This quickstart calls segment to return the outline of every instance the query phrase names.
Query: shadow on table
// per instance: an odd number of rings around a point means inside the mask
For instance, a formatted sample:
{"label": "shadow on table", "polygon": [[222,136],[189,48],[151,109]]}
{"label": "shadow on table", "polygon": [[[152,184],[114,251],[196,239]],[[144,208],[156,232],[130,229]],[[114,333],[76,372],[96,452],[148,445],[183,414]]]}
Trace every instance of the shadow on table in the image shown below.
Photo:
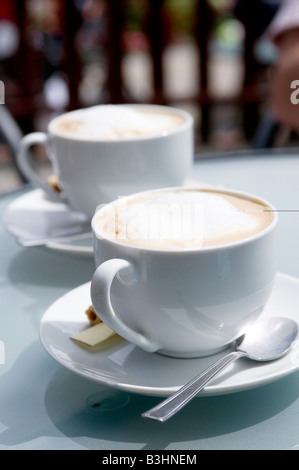
{"label": "shadow on table", "polygon": [[24,314],[34,322],[37,330],[39,327],[40,317],[52,303],[67,292],[81,285],[91,281],[94,271],[94,262],[92,258],[78,255],[72,255],[56,252],[41,248],[19,250],[10,261],[6,269],[6,275],[13,289],[18,292],[18,303],[17,307],[20,313]]}
{"label": "shadow on table", "polygon": [[[73,448],[111,450],[158,450],[167,449],[184,450],[218,448],[256,448],[256,433],[241,433],[248,428],[259,425],[258,431],[264,438],[257,441],[260,449],[271,449],[275,444],[272,436],[263,431],[269,430],[270,423],[263,430],[263,422],[285,411],[298,397],[298,374],[294,374],[275,383],[249,391],[216,397],[205,397],[195,399],[181,412],[166,423],[162,424],[143,420],[140,416],[142,412],[158,403],[160,399],[156,397],[142,396],[105,388],[98,384],[84,379],[58,366],[43,350],[38,341],[26,349],[9,371],[0,378],[0,393],[2,405],[0,412],[1,431],[0,444],[8,448],[16,446],[24,448],[48,447],[53,448],[59,437],[59,448]],[[284,423],[287,429],[280,423],[281,448],[293,431],[296,440],[297,421],[296,414],[290,411],[285,413]],[[61,440],[64,435],[67,441]]]}
{"label": "shadow on table", "polygon": [[61,287],[72,288],[86,282],[90,281],[94,272],[94,262],[92,257],[78,254],[70,254],[52,251],[45,248],[28,248],[17,253],[8,266],[7,275],[12,284],[22,286],[45,286],[50,288],[55,287]]}
{"label": "shadow on table", "polygon": [[[217,448],[217,441],[207,443],[207,440],[219,437],[219,446],[227,448],[242,447],[249,448],[256,445],[255,441],[250,442],[247,432],[242,443],[242,435],[236,436],[233,441],[229,435],[258,424],[280,413],[291,405],[298,397],[298,374],[279,382],[250,391],[223,396],[196,398],[180,413],[164,424],[155,422],[146,421],[141,418],[141,413],[158,403],[161,398],[129,394],[124,392],[104,389],[99,391],[99,387],[67,372],[59,371],[49,382],[45,397],[45,403],[49,417],[62,433],[88,449],[111,449],[124,450],[134,448],[140,450],[157,450],[170,449],[175,450]],[[260,448],[270,448],[273,443],[271,435],[264,435],[264,442],[259,442]],[[76,398],[71,399],[69,395],[70,390],[76,390]],[[294,429],[298,425],[294,421]]]}

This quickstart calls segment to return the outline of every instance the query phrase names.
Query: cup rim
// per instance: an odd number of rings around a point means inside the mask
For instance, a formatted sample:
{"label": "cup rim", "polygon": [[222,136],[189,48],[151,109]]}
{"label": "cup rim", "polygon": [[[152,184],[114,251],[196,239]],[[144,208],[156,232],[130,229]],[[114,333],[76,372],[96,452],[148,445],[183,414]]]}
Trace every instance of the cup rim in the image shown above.
{"label": "cup rim", "polygon": [[[50,135],[66,140],[76,142],[81,142],[97,144],[101,143],[106,144],[122,144],[126,143],[150,141],[154,140],[163,139],[172,135],[178,134],[194,125],[194,118],[189,112],[177,107],[163,105],[126,103],[127,104],[118,104],[114,105],[110,104],[106,105],[98,105],[79,109],[64,113],[52,119],[48,126],[48,130]],[[149,108],[155,110],[166,111],[175,115],[179,115],[185,119],[185,122],[181,125],[173,129],[149,136],[139,136],[119,139],[89,138],[70,136],[64,134],[56,131],[53,128],[57,122],[59,120],[64,116],[78,114],[83,111],[103,106],[115,106],[137,108]]]}
{"label": "cup rim", "polygon": [[279,217],[277,210],[270,202],[263,198],[250,193],[233,189],[229,189],[214,187],[187,186],[189,187],[180,186],[178,187],[174,187],[155,189],[132,194],[123,198],[125,200],[130,200],[140,196],[146,195],[154,192],[158,193],[172,191],[196,191],[201,190],[215,192],[234,196],[238,196],[266,206],[273,214],[272,220],[267,227],[257,233],[243,239],[232,242],[220,244],[212,246],[187,248],[168,248],[170,249],[134,245],[133,243],[127,244],[107,237],[96,229],[96,223],[99,213],[106,208],[115,204],[117,200],[102,205],[97,208],[91,222],[91,226],[93,235],[96,239],[102,241],[111,245],[120,247],[124,249],[139,250],[137,251],[144,252],[171,255],[181,255],[191,253],[203,253],[219,251],[226,249],[231,249],[239,247],[255,241],[265,236],[270,232],[278,225]]}

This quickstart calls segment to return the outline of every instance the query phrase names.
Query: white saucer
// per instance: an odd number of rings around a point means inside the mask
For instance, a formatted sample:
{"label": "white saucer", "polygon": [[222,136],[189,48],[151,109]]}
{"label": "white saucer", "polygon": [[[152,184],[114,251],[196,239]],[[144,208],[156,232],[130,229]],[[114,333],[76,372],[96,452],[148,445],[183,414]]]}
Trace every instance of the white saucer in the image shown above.
{"label": "white saucer", "polygon": [[[50,199],[43,190],[35,189],[18,198],[8,206],[4,216],[3,222],[6,229],[9,233],[17,239],[26,239],[47,238],[57,236],[63,232],[75,230],[77,233],[77,228],[86,223],[86,219],[84,215],[74,212],[65,204]],[[93,256],[92,239],[91,235],[71,239],[67,237],[64,239],[52,240],[45,245],[47,248],[59,251],[84,254],[84,255]]]}
{"label": "white saucer", "polygon": [[[175,359],[156,354],[146,353],[133,345],[117,337],[108,340],[95,350],[89,350],[79,346],[69,339],[72,335],[86,328],[88,324],[84,313],[91,303],[88,283],[73,290],[55,302],[47,311],[41,321],[40,332],[41,342],[48,353],[61,365],[79,375],[110,387],[135,393],[156,396],[168,396],[208,366],[224,353],[205,358],[193,359]],[[245,390],[266,384],[279,379],[299,369],[299,341],[295,341],[289,354],[275,362],[267,363],[255,363],[243,358],[224,371],[202,392],[201,396],[226,394]],[[286,316],[299,322],[299,279],[282,274],[278,274],[270,301],[261,317]]]}

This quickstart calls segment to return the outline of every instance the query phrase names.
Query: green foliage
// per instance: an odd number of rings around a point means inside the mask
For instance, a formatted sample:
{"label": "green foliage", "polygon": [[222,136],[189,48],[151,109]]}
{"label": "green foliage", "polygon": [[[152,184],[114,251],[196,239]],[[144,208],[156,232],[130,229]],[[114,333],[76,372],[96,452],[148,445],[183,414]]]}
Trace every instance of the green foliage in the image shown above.
{"label": "green foliage", "polygon": [[170,22],[171,20],[173,30],[175,33],[182,34],[191,35],[193,31],[195,14],[195,10],[197,2],[196,0],[165,0],[165,10],[169,16]]}
{"label": "green foliage", "polygon": [[146,14],[147,8],[147,4],[148,3],[143,0],[128,0],[127,3],[127,30],[131,32],[134,31],[142,31],[144,22],[144,18]]}
{"label": "green foliage", "polygon": [[[164,15],[167,15],[168,22],[175,33],[191,34],[194,22],[194,16],[197,0],[165,0],[164,5]],[[128,0],[127,5],[127,31],[142,31],[147,9],[147,2],[143,0]]]}

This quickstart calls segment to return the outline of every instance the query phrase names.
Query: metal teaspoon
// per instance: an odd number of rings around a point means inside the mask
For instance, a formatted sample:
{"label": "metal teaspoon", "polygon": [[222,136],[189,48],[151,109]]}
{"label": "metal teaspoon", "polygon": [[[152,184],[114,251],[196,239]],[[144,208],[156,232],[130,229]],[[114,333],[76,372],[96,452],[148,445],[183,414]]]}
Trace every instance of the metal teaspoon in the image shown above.
{"label": "metal teaspoon", "polygon": [[142,418],[164,422],[173,416],[195,397],[214,378],[227,366],[241,357],[245,357],[255,361],[272,361],[278,359],[287,354],[298,333],[298,326],[296,322],[290,319],[284,318],[272,318],[259,321],[250,328],[247,333],[237,340],[234,351],[228,354],[213,364],[193,379],[171,396],[153,408],[142,414]]}

